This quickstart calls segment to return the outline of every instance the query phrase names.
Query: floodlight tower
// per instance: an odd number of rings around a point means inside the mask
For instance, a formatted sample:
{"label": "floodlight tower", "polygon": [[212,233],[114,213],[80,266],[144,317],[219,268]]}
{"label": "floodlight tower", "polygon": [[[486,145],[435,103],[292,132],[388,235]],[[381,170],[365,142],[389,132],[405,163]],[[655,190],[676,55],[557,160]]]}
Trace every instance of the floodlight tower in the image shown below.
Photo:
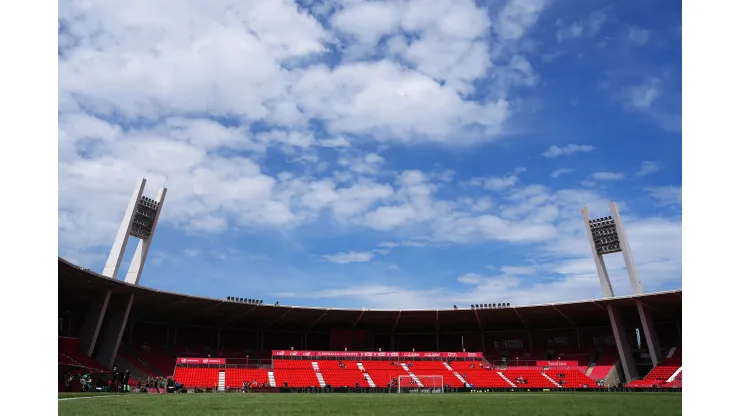
{"label": "floodlight tower", "polygon": [[[602,289],[605,298],[615,297],[603,257],[608,254],[621,252],[625,263],[633,294],[638,295],[643,294],[642,282],[639,277],[621,218],[616,203],[612,201],[609,203],[611,216],[590,220],[588,208],[582,210],[589,240]],[[621,320],[621,316],[614,309],[613,305],[608,305],[607,309],[625,374],[629,381],[638,375]],[[636,302],[643,330],[643,334],[648,347],[653,365],[657,365],[662,359],[662,354],[654,326],[652,317],[643,303],[638,300]]]}
{"label": "floodlight tower", "polygon": [[159,189],[156,199],[152,199],[142,195],[147,181],[142,177],[137,183],[129,202],[102,274],[107,277],[116,278],[129,237],[137,237],[139,241],[124,282],[137,285],[139,281],[164,202],[167,190],[165,187]]}

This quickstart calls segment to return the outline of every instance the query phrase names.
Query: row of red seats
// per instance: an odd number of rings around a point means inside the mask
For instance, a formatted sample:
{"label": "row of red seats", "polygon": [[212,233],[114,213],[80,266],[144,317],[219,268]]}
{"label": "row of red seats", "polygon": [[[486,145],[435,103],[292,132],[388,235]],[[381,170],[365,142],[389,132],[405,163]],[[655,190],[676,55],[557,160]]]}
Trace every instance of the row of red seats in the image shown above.
{"label": "row of red seats", "polygon": [[[656,366],[641,380],[635,380],[626,385],[629,387],[651,387],[655,386],[662,387],[674,387],[675,380],[669,383],[668,380],[681,366],[681,350],[679,346],[671,357],[667,357]],[[678,383],[680,387],[680,381]]]}
{"label": "row of red seats", "polygon": [[74,338],[58,337],[58,351],[66,355],[65,360],[66,363],[75,365],[79,365],[93,369],[98,370],[104,369],[104,366],[93,359],[85,355],[79,351],[79,339]]}

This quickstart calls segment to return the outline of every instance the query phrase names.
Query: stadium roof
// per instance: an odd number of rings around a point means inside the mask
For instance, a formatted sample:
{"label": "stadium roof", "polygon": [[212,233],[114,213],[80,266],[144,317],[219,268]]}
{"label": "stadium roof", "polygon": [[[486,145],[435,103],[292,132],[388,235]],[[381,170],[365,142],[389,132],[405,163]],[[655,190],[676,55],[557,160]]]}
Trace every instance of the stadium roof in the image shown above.
{"label": "stadium roof", "polygon": [[424,332],[471,333],[483,331],[510,331],[609,326],[607,305],[616,305],[622,313],[625,325],[640,325],[635,303],[640,302],[651,310],[656,322],[680,320],[682,309],[682,290],[621,297],[495,309],[471,309],[391,310],[322,308],[264,304],[256,305],[168,292],[129,284],[123,281],[108,278],[59,258],[58,267],[59,298],[60,308],[77,309],[84,307],[93,294],[111,290],[114,294],[135,293],[135,298],[130,319],[134,321],[158,322],[189,326],[202,326],[223,328],[286,331],[325,331],[332,327],[367,328],[377,332],[418,333]]}

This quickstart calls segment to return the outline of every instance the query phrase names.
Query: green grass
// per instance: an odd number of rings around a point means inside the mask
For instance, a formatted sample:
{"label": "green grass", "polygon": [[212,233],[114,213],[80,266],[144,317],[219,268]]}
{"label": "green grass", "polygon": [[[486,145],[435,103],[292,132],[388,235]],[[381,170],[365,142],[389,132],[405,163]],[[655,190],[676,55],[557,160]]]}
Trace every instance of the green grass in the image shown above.
{"label": "green grass", "polygon": [[167,395],[131,394],[76,400],[59,400],[58,405],[59,415],[148,415],[197,415],[201,416],[221,414],[260,416],[265,415],[291,416],[331,415],[352,416],[367,415],[390,416],[437,415],[476,416],[508,415],[517,416],[579,416],[583,415],[616,416],[648,416],[652,415],[669,416],[681,414],[681,393],[461,393],[427,394],[216,394],[199,394],[173,394]]}

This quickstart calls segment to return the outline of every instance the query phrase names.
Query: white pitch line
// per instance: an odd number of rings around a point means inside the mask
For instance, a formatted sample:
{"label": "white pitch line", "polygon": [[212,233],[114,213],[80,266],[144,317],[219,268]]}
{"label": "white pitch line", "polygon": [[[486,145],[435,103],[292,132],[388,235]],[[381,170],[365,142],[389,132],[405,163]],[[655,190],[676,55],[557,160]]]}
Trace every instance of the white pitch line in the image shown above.
{"label": "white pitch line", "polygon": [[77,397],[59,398],[58,401],[76,400],[83,399],[103,398],[108,397],[115,397],[119,395],[104,395],[102,396],[91,396]]}

